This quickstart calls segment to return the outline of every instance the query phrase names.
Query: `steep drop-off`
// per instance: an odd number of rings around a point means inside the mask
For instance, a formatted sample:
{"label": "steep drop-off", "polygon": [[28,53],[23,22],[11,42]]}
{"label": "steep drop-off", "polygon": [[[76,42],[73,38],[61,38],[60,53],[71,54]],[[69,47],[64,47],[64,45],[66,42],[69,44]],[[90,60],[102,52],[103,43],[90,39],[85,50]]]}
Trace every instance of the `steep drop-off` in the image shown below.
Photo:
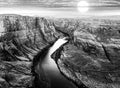
{"label": "steep drop-off", "polygon": [[3,31],[0,35],[0,87],[3,88],[29,88],[33,86],[32,84],[33,84],[35,77],[33,74],[37,69],[33,69],[32,67],[35,64],[33,58],[46,47],[52,44],[53,43],[60,37],[66,36],[69,37],[70,41],[55,52],[52,56],[60,70],[62,74],[72,81],[74,83],[79,87],[83,84],[89,88],[119,88],[120,80],[119,76],[120,74],[120,67],[119,69],[120,63],[120,28],[120,20],[113,20],[93,18],[81,19],[48,19],[36,17],[31,17],[15,15],[1,15],[0,18],[0,30],[4,30]]}
{"label": "steep drop-off", "polygon": [[[72,36],[73,37],[69,42],[69,43],[64,46],[61,50],[56,51],[52,56],[55,59],[58,66],[61,72],[74,82],[80,87],[81,83],[82,83],[88,87],[89,88],[119,88],[120,86],[120,76],[119,78],[120,72],[120,24],[119,20],[98,19],[84,19],[82,20],[78,20],[78,27],[73,31]],[[61,28],[63,27],[61,26],[65,24],[64,23],[60,23],[56,28],[69,30],[69,27],[71,27],[71,25],[66,27]],[[58,57],[56,56],[61,55]],[[68,24],[70,24],[69,21]]]}
{"label": "steep drop-off", "polygon": [[[32,85],[33,83],[35,78],[34,73],[34,71],[38,70],[36,69],[32,68],[36,66],[36,61],[41,61],[39,60],[33,60],[34,57],[45,48],[46,48],[56,41],[56,39],[60,36],[62,36],[62,34],[56,32],[52,23],[44,18],[32,17],[23,16],[15,15],[1,15],[0,18],[0,30],[2,30],[0,34],[0,79],[1,79],[0,83],[0,87],[3,88],[15,88],[19,87],[24,88],[28,88],[34,86]],[[40,58],[41,57],[40,59],[43,59],[41,54]],[[40,79],[45,78],[43,73],[43,77]],[[39,69],[39,71],[41,71],[42,73],[42,69]],[[42,83],[41,84],[42,86]]]}

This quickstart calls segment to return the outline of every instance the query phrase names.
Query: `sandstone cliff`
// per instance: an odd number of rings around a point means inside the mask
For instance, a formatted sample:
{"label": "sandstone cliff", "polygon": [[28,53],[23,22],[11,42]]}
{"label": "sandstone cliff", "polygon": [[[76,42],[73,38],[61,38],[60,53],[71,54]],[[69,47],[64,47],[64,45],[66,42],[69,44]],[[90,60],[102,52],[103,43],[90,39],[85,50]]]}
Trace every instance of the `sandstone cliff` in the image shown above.
{"label": "sandstone cliff", "polygon": [[[36,62],[41,60],[36,60],[33,65],[33,58],[40,52],[47,47],[48,47],[54,43],[59,37],[63,37],[65,36],[69,37],[69,42],[58,49],[52,56],[56,62],[62,74],[72,81],[79,87],[83,84],[89,88],[119,88],[120,80],[119,76],[120,74],[119,70],[120,62],[119,57],[120,59],[120,24],[119,20],[97,19],[91,18],[93,19],[50,19],[35,17],[31,17],[15,15],[1,15],[0,18],[0,30],[4,30],[3,31],[0,35],[0,87],[9,88],[29,88],[33,86],[34,78],[35,78],[32,72],[40,72],[43,74],[43,79],[41,75],[39,79],[40,81],[41,79],[41,83],[46,85],[47,83],[42,82],[42,79],[47,81],[47,79],[44,79],[45,76],[40,67],[39,71],[37,70],[36,66],[38,63]],[[46,88],[48,87],[50,86],[46,86]]]}

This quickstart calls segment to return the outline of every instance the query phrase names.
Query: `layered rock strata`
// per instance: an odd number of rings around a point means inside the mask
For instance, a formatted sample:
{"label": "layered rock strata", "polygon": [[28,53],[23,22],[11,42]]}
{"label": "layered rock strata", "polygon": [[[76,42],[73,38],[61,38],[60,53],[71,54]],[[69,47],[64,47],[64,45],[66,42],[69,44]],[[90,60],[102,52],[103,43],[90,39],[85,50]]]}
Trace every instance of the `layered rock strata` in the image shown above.
{"label": "layered rock strata", "polygon": [[[45,77],[44,72],[40,69],[43,69],[38,65],[37,61],[39,61],[43,58],[41,58],[38,60],[33,59],[41,52],[41,51],[47,47],[51,46],[59,37],[69,37],[69,42],[58,49],[52,56],[60,70],[62,74],[72,81],[73,82],[79,87],[83,84],[87,87],[90,88],[119,88],[120,80],[119,75],[120,51],[120,24],[119,20],[97,19],[99,18],[85,19],[48,19],[37,17],[33,17],[14,15],[1,15],[0,18],[0,30],[2,30],[2,33],[0,33],[0,87],[3,88],[29,88],[33,86],[34,84],[36,75],[33,75],[33,73],[37,73],[37,76],[41,77],[39,73],[43,74],[43,78]],[[43,81],[40,82],[44,85]],[[39,80],[42,79],[42,78],[39,78]],[[40,53],[40,57],[42,57],[41,55]]]}

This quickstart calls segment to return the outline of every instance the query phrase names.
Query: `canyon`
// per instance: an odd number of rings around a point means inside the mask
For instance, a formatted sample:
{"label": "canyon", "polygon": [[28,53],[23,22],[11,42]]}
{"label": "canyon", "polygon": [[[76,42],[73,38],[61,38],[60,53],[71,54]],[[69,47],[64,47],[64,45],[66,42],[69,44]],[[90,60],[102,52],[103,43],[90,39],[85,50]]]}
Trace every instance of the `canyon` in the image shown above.
{"label": "canyon", "polygon": [[68,37],[68,42],[59,47],[50,57],[55,63],[60,72],[60,74],[68,80],[73,83],[79,88],[87,88],[85,87],[92,88],[119,88],[120,80],[119,76],[120,74],[119,70],[120,70],[119,66],[120,60],[119,61],[120,55],[120,19],[110,19],[88,18],[79,18],[81,19],[75,18],[52,18],[38,17],[34,17],[15,15],[7,15],[3,14],[5,15],[0,15],[0,87],[3,88],[38,88],[36,87],[43,88],[50,88],[49,79],[46,75],[44,70],[40,63],[44,58],[48,52],[48,50],[59,38]]}

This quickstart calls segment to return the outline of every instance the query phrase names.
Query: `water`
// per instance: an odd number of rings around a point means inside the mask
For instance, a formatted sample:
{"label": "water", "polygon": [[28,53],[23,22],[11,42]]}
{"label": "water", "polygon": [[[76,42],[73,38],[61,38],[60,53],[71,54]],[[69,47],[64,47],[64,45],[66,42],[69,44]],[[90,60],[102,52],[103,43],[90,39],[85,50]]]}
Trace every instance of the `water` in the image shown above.
{"label": "water", "polygon": [[62,39],[58,39],[55,43],[50,49],[42,64],[42,68],[43,68],[46,74],[50,80],[51,84],[51,88],[77,88],[74,84],[63,76],[60,72],[55,62],[50,56],[55,50],[56,52],[56,48],[57,49],[62,45],[68,41],[64,38]]}

